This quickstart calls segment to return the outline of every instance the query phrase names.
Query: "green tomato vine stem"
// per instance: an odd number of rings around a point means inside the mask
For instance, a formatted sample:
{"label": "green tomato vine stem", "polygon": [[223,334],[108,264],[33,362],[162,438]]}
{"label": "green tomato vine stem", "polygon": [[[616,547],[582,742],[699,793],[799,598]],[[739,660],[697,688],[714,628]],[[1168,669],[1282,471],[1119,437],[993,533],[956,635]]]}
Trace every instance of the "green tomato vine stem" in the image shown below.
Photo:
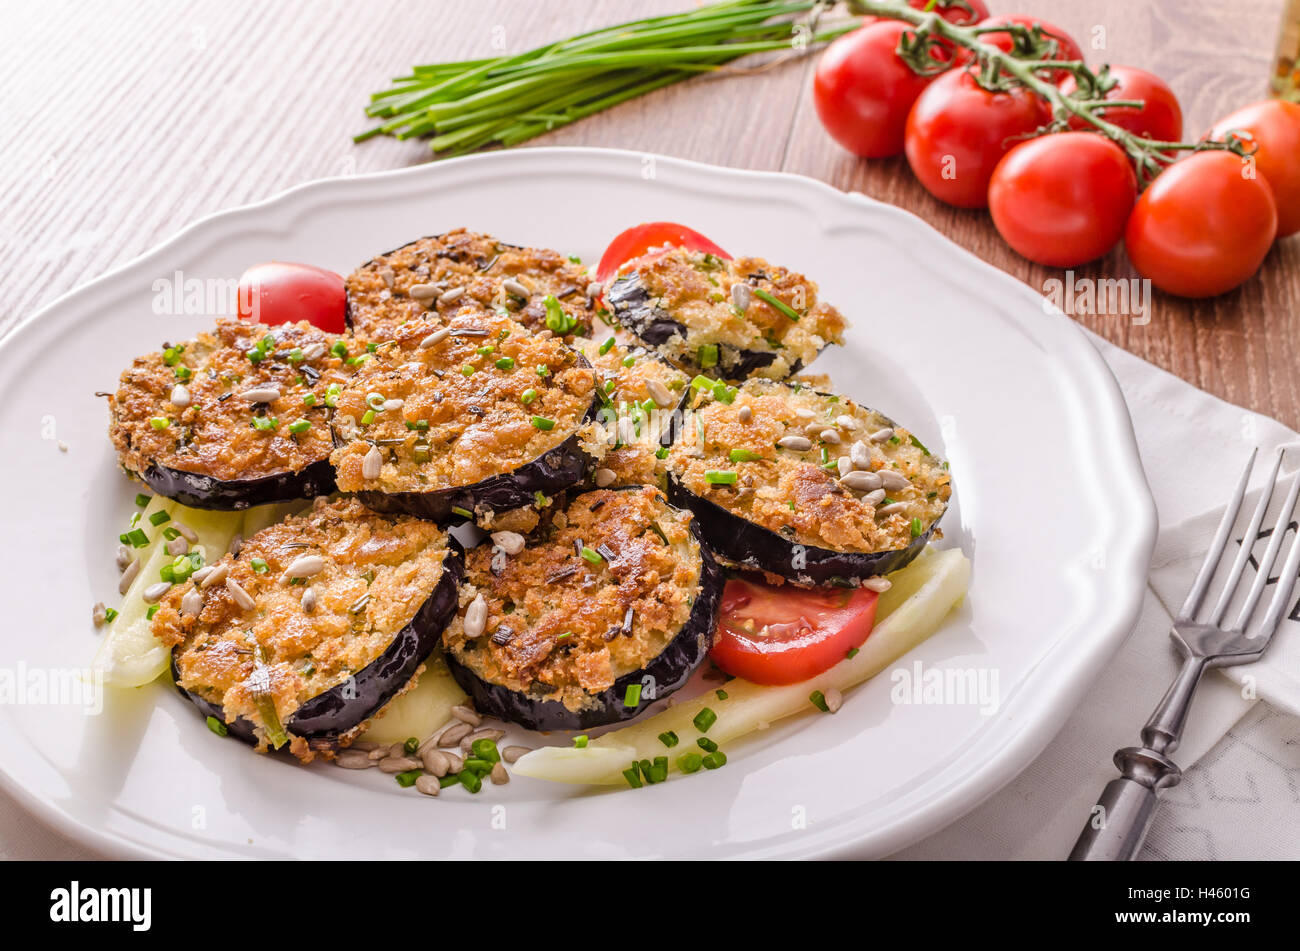
{"label": "green tomato vine stem", "polygon": [[[1142,100],[1104,99],[1105,94],[1118,83],[1106,67],[1095,73],[1083,61],[1050,59],[1060,45],[1039,27],[1008,24],[987,27],[954,25],[931,10],[917,10],[902,0],[846,0],[851,13],[905,21],[916,27],[915,34],[903,33],[897,51],[900,58],[920,75],[935,75],[957,66],[936,60],[933,53],[960,46],[974,54],[973,70],[977,83],[991,91],[1007,91],[1014,85],[1024,86],[1048,102],[1053,111],[1052,123],[1038,131],[1039,135],[1067,130],[1071,116],[1078,118],[1115,143],[1133,160],[1141,189],[1150,184],[1181,152],[1211,149],[1228,150],[1244,156],[1248,154],[1237,136],[1194,143],[1163,141],[1144,137],[1106,120],[1102,114],[1107,109],[1145,106]],[[1063,70],[1075,78],[1076,92],[1067,93],[1039,73],[1056,74]],[[984,33],[1007,33],[1012,39],[1011,53],[982,41]]]}

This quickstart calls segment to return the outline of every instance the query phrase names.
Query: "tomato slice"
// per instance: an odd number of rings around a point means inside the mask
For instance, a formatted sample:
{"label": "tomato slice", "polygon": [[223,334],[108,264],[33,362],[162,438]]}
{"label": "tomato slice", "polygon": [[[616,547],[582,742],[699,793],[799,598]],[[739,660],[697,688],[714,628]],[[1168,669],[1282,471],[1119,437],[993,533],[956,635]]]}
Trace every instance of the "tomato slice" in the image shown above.
{"label": "tomato slice", "polygon": [[658,248],[665,245],[709,253],[730,261],[732,256],[705,236],[686,226],[670,222],[650,222],[631,227],[621,233],[612,240],[601,257],[596,274],[597,281],[604,283],[616,274],[625,263],[644,257],[651,248]]}
{"label": "tomato slice", "polygon": [[802,589],[791,586],[772,587],[741,579],[730,579],[724,589],[717,632],[710,657],[725,672],[758,684],[777,685],[801,682],[828,670],[866,640],[874,624],[878,593],[863,588],[845,589]]}
{"label": "tomato slice", "polygon": [[307,264],[284,262],[269,262],[249,267],[240,278],[238,290],[238,317],[267,325],[278,325],[306,320],[323,331],[339,334],[346,332],[347,299],[343,278],[337,273]]}

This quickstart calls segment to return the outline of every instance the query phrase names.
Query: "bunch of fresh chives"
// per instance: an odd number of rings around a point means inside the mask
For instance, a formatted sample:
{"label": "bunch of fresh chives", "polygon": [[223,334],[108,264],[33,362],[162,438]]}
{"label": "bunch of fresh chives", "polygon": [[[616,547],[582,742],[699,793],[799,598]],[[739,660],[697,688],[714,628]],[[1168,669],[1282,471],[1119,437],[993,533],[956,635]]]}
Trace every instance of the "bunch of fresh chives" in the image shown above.
{"label": "bunch of fresh chives", "polygon": [[586,33],[515,55],[418,66],[384,90],[373,94],[366,114],[382,122],[353,138],[358,142],[383,133],[403,139],[430,135],[431,149],[442,156],[460,155],[488,145],[513,145],[700,72],[713,70],[744,55],[781,50],[801,50],[834,38],[858,25],[853,21],[820,28],[819,17],[828,5],[825,0],[724,0],[686,12],[643,19]]}

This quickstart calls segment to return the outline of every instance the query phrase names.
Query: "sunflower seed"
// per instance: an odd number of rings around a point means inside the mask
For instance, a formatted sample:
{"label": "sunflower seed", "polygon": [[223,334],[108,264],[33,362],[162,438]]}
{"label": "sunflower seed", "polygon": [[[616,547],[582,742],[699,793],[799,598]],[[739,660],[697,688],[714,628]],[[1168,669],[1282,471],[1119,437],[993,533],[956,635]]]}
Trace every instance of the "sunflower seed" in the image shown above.
{"label": "sunflower seed", "polygon": [[841,444],[841,438],[837,430],[827,428],[819,432],[819,438],[824,442],[828,444]]}
{"label": "sunflower seed", "polygon": [[188,551],[188,544],[187,540],[179,536],[166,542],[164,548],[167,554],[174,556],[185,555]]}
{"label": "sunflower seed", "polygon": [[869,492],[862,497],[862,502],[868,505],[875,506],[880,504],[886,496],[884,489],[877,489]]}
{"label": "sunflower seed", "polygon": [[840,480],[841,485],[851,490],[861,492],[873,492],[881,488],[880,476],[868,471],[856,470],[843,475]]}
{"label": "sunflower seed", "polygon": [[607,468],[598,468],[594,474],[594,480],[596,485],[601,488],[609,486],[616,478],[616,473]]}
{"label": "sunflower seed", "polygon": [[225,581],[229,572],[229,564],[223,563],[213,567],[201,580],[200,588],[207,589]]}
{"label": "sunflower seed", "polygon": [[874,592],[881,593],[889,590],[892,586],[892,582],[888,579],[882,576],[869,578],[862,582],[862,587]]}
{"label": "sunflower seed", "polygon": [[312,362],[323,356],[327,351],[326,345],[318,342],[310,345],[304,349],[302,354],[304,362]]}
{"label": "sunflower seed", "polygon": [[585,293],[588,298],[593,298],[597,297],[603,293],[604,287],[601,282],[590,282],[585,289]]}
{"label": "sunflower seed", "polygon": [[503,763],[499,761],[493,765],[489,775],[493,784],[499,785],[503,785],[509,782],[509,775]]}
{"label": "sunflower seed", "polygon": [[511,294],[521,298],[527,299],[530,295],[529,289],[517,280],[513,278],[508,278],[501,283],[504,290]]}
{"label": "sunflower seed", "polygon": [[903,512],[907,507],[907,503],[903,502],[894,502],[875,509],[875,517],[880,518],[891,516]]}
{"label": "sunflower seed", "polygon": [[182,598],[181,607],[181,614],[184,616],[197,616],[202,609],[203,603],[203,596],[197,588],[191,587]]}
{"label": "sunflower seed", "polygon": [[869,437],[870,441],[879,443],[884,442],[893,437],[895,431],[891,428],[883,428],[872,433]]}
{"label": "sunflower seed", "polygon": [[450,329],[445,327],[431,333],[422,340],[418,345],[420,349],[427,349],[436,345],[446,339],[450,334]]}
{"label": "sunflower seed", "polygon": [[802,420],[811,420],[816,418],[816,413],[812,410],[800,407],[794,410],[796,417]]}
{"label": "sunflower seed", "polygon": [[124,544],[118,547],[116,555],[116,566],[119,572],[123,572],[133,559],[132,551]]}
{"label": "sunflower seed", "polygon": [[107,621],[107,609],[103,602],[98,602],[93,606],[92,613],[92,621],[96,627],[102,626]]}
{"label": "sunflower seed", "polygon": [[372,481],[378,479],[382,471],[383,457],[378,447],[372,445],[362,460],[362,476],[365,481]]}
{"label": "sunflower seed", "polygon": [[476,727],[480,725],[482,721],[478,713],[468,706],[463,704],[459,704],[452,707],[450,711],[453,717],[458,720]]}
{"label": "sunflower seed", "polygon": [[859,469],[866,470],[870,468],[872,458],[870,450],[865,443],[859,440],[853,443],[850,452],[850,457],[855,467]]}
{"label": "sunflower seed", "polygon": [[336,766],[347,769],[367,769],[373,767],[375,763],[364,750],[348,749],[339,753],[334,762]]}
{"label": "sunflower seed", "polygon": [[278,388],[271,386],[263,386],[247,389],[240,394],[241,398],[252,403],[270,403],[280,398],[281,394]]}
{"label": "sunflower seed", "polygon": [[171,526],[183,537],[192,544],[198,543],[198,536],[196,532],[184,523],[177,521],[172,521]]}
{"label": "sunflower seed", "polygon": [[904,475],[894,470],[883,469],[879,471],[877,474],[881,481],[881,486],[888,491],[896,491],[908,488],[911,484],[910,480]]}
{"label": "sunflower seed", "polygon": [[739,421],[743,423],[749,423],[752,419],[752,411],[748,404],[740,407],[737,416]]}
{"label": "sunflower seed", "polygon": [[234,578],[226,578],[225,587],[237,605],[244,610],[250,610],[254,608],[255,604],[254,600],[240,584]]}
{"label": "sunflower seed", "polygon": [[752,296],[752,290],[748,284],[741,282],[733,285],[731,293],[733,306],[742,314],[746,312],[751,302]]}
{"label": "sunflower seed", "polygon": [[305,578],[312,577],[325,569],[325,561],[322,556],[314,554],[298,556],[287,566],[281,577],[282,583],[294,578]]}
{"label": "sunflower seed", "polygon": [[378,747],[372,750],[367,754],[369,759],[376,761],[383,759],[389,756],[389,749],[386,745],[382,747]]}
{"label": "sunflower seed", "polygon": [[303,593],[300,604],[303,611],[308,614],[313,613],[317,605],[318,597],[314,588],[309,587]]}
{"label": "sunflower seed", "polygon": [[425,301],[433,299],[439,296],[443,290],[439,285],[431,283],[418,283],[411,286],[408,290],[408,296],[414,300]]}
{"label": "sunflower seed", "polygon": [[443,731],[437,742],[437,747],[449,748],[457,746],[461,740],[472,732],[473,728],[469,723],[457,722]]}
{"label": "sunflower seed", "polygon": [[141,562],[137,557],[124,569],[120,577],[118,588],[120,594],[125,594],[138,574],[141,568]]}
{"label": "sunflower seed", "polygon": [[379,744],[372,741],[359,740],[353,742],[347,749],[356,750],[368,753],[379,748]]}
{"label": "sunflower seed", "polygon": [[839,690],[835,688],[827,688],[823,693],[823,697],[827,708],[827,712],[833,714],[841,708],[843,700],[843,696]]}
{"label": "sunflower seed", "polygon": [[449,765],[446,755],[436,749],[426,749],[421,753],[420,757],[425,769],[433,776],[438,777],[446,775]]}
{"label": "sunflower seed", "polygon": [[441,783],[438,777],[429,775],[423,775],[417,778],[414,785],[417,791],[427,796],[436,797],[440,794]]}
{"label": "sunflower seed", "polygon": [[407,755],[405,751],[405,742],[397,742],[389,745],[388,754],[391,757],[403,757]]}
{"label": "sunflower seed", "polygon": [[855,418],[849,415],[845,414],[837,417],[835,421],[837,426],[843,429],[852,430],[858,428],[859,424]]}
{"label": "sunflower seed", "polygon": [[437,300],[439,304],[449,304],[458,301],[465,293],[465,288],[462,286],[452,288],[439,296]]}
{"label": "sunflower seed", "polygon": [[448,773],[459,773],[463,768],[463,761],[461,757],[453,753],[448,752],[444,754],[448,761]]}
{"label": "sunflower seed", "polygon": [[401,410],[404,405],[404,400],[400,398],[393,398],[385,401],[380,409],[387,412]]}
{"label": "sunflower seed", "polygon": [[393,288],[395,280],[395,273],[391,267],[382,267],[377,270],[377,275],[382,279],[389,290]]}
{"label": "sunflower seed", "polygon": [[191,397],[188,389],[183,384],[177,384],[171,389],[170,400],[171,404],[177,407],[182,408],[188,407],[191,403]]}
{"label": "sunflower seed", "polygon": [[812,445],[810,440],[805,437],[799,436],[786,436],[777,441],[777,445],[782,448],[794,451],[806,451],[810,449]]}
{"label": "sunflower seed", "polygon": [[463,623],[465,636],[469,639],[474,639],[482,635],[486,625],[488,609],[482,593],[476,595],[466,610]]}
{"label": "sunflower seed", "polygon": [[504,748],[501,753],[503,759],[506,763],[513,764],[524,755],[532,751],[532,748],[518,745],[512,745]]}
{"label": "sunflower seed", "polygon": [[491,541],[509,555],[517,555],[525,548],[525,540],[522,534],[510,531],[499,531],[491,534]]}
{"label": "sunflower seed", "polygon": [[406,756],[394,756],[390,755],[378,761],[380,771],[387,774],[394,774],[422,768],[422,761]]}
{"label": "sunflower seed", "polygon": [[664,408],[673,405],[674,399],[671,393],[663,384],[656,380],[651,379],[646,381],[647,390],[654,401],[659,407]]}
{"label": "sunflower seed", "polygon": [[842,456],[837,459],[836,465],[839,476],[842,479],[853,471],[853,464],[849,456]]}
{"label": "sunflower seed", "polygon": [[142,599],[148,604],[152,604],[156,603],[169,591],[172,586],[172,582],[161,581],[147,587],[142,594]]}

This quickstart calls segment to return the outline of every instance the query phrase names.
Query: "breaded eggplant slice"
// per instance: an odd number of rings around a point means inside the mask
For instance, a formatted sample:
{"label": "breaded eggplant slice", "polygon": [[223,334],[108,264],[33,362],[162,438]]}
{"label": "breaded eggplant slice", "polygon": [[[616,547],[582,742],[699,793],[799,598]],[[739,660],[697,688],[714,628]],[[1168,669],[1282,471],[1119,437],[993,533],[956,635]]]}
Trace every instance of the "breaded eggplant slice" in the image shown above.
{"label": "breaded eggplant slice", "polygon": [[[370,342],[391,339],[403,325],[432,311],[448,315],[468,303],[509,311],[513,318],[534,330],[550,329],[560,334],[589,332],[597,304],[586,293],[589,282],[585,267],[552,250],[513,246],[491,236],[458,229],[441,235],[425,237],[369,261],[346,278],[350,325],[357,336]],[[547,307],[546,298],[553,297],[566,319],[561,323]]]}
{"label": "breaded eggplant slice", "polygon": [[320,500],[307,511],[250,536],[236,556],[228,555],[165,595],[153,620],[153,635],[173,649],[172,664],[177,687],[204,713],[262,751],[287,744],[302,761],[347,745],[388,702],[411,686],[454,611],[464,563],[458,545],[432,522],[372,512],[355,499]]}
{"label": "breaded eggplant slice", "polygon": [[771,580],[786,580],[803,586],[850,585],[903,567],[919,554],[933,534],[952,494],[948,468],[907,431],[879,413],[837,394],[820,392],[808,385],[752,380],[738,388],[731,403],[710,399],[685,421],[668,455],[670,500],[695,512],[703,537],[725,567],[762,572]]}
{"label": "breaded eggplant slice", "polygon": [[575,338],[573,344],[595,367],[597,391],[603,395],[603,404],[599,417],[604,433],[607,449],[598,469],[593,473],[594,485],[601,487],[629,485],[662,485],[663,461],[658,455],[689,392],[689,378],[655,352],[640,346],[629,348],[618,343],[612,335],[599,342],[585,338]]}
{"label": "breaded eggplant slice", "polygon": [[333,396],[353,374],[348,362],[361,348],[357,342],[322,332],[306,322],[273,327],[232,319],[220,320],[213,331],[138,358],[121,376],[119,388],[109,399],[111,417],[110,434],[123,468],[160,494],[196,508],[232,509],[328,494],[335,486],[329,458],[332,447],[328,418]]}
{"label": "breaded eggplant slice", "polygon": [[658,349],[673,364],[691,374],[699,373],[736,383],[753,376],[782,380],[800,371],[828,344],[841,343],[846,322],[837,309],[817,299],[817,285],[802,275],[753,257],[725,260],[711,254],[675,248],[631,262],[605,293],[614,318],[645,345]]}
{"label": "breaded eggplant slice", "polygon": [[458,612],[442,637],[449,668],[480,712],[535,730],[584,729],[628,719],[681,686],[708,653],[715,627],[724,577],[694,532],[690,513],[670,506],[660,491],[648,485],[578,494],[565,511],[514,555],[497,546],[482,545],[469,552]]}
{"label": "breaded eggplant slice", "polygon": [[489,311],[464,308],[444,321],[429,316],[401,329],[397,337],[381,346],[340,395],[333,423],[337,449],[331,454],[340,490],[359,493],[364,502],[377,510],[405,512],[440,521],[473,517],[529,505],[580,482],[604,449],[595,417],[599,406],[593,370],[585,359],[548,332],[535,335],[511,319]]}

